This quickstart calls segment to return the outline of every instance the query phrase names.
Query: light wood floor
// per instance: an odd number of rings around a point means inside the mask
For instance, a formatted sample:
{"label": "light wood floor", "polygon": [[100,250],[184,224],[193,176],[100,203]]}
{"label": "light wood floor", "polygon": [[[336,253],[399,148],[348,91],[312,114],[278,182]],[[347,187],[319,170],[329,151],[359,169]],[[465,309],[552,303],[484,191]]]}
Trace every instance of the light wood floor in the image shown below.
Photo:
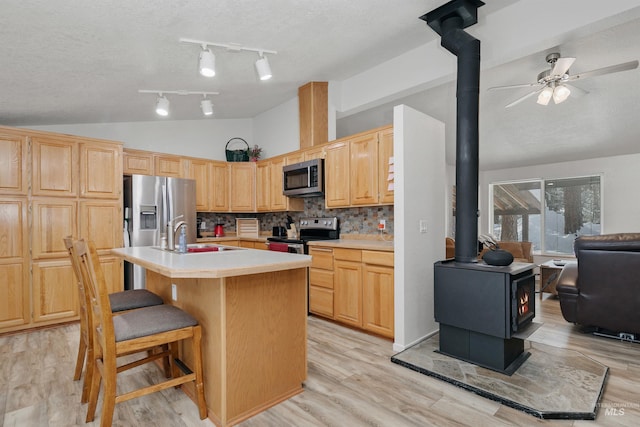
{"label": "light wood floor", "polygon": [[[391,363],[389,359],[393,354],[390,341],[354,331],[313,317],[309,318],[308,378],[303,393],[242,423],[244,427],[274,426],[381,426],[389,427],[416,426],[526,426],[539,424],[565,426],[640,426],[640,345],[586,335],[562,319],[557,300],[549,297],[539,303],[537,321],[545,324],[529,339],[533,341],[579,351],[610,367],[610,373],[603,396],[601,408],[595,421],[544,421]],[[68,325],[62,327],[0,337],[0,427],[27,426],[98,426],[100,410],[94,423],[84,424],[86,405],[80,405],[81,383],[72,381],[78,335],[78,325]],[[116,405],[113,426],[213,426],[212,422],[198,420],[196,407],[179,389],[165,391]],[[123,387],[160,375],[159,370],[152,366],[124,374]],[[606,408],[615,408],[618,415],[606,414]]]}

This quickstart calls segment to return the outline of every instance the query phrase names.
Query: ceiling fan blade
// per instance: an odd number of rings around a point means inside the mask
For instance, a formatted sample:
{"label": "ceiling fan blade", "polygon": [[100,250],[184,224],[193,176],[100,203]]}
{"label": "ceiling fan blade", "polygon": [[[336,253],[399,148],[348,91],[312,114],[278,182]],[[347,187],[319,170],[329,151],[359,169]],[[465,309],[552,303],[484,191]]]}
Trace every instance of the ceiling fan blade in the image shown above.
{"label": "ceiling fan blade", "polygon": [[542,88],[531,92],[517,99],[509,104],[505,105],[504,109],[505,108],[509,108],[520,103],[529,98],[537,94],[542,91],[545,87]]}
{"label": "ceiling fan blade", "polygon": [[540,85],[540,83],[536,82],[535,83],[521,84],[510,85],[502,86],[491,87],[487,89],[487,91],[494,90],[510,89],[517,88],[528,87],[532,87]]}
{"label": "ceiling fan blade", "polygon": [[567,73],[567,72],[576,59],[577,58],[566,57],[562,57],[557,59],[551,73],[552,76],[562,76]]}
{"label": "ceiling fan blade", "polygon": [[576,86],[575,86],[565,83],[562,84],[571,90],[571,96],[575,96],[577,98],[581,97],[589,93],[589,92]]}
{"label": "ceiling fan blade", "polygon": [[637,68],[639,64],[638,60],[628,62],[610,66],[585,72],[571,76],[568,79],[569,81],[602,75],[606,74],[613,73],[630,70]]}

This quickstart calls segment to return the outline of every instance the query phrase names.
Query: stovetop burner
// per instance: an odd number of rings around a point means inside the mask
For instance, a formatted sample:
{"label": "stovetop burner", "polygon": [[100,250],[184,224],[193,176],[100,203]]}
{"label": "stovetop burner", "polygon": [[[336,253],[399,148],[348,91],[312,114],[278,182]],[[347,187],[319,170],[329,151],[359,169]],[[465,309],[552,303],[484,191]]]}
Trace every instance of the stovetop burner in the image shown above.
{"label": "stovetop burner", "polygon": [[300,219],[298,226],[298,239],[291,239],[283,237],[267,237],[268,241],[287,243],[303,243],[314,240],[332,240],[339,239],[339,221],[337,217],[309,217]]}

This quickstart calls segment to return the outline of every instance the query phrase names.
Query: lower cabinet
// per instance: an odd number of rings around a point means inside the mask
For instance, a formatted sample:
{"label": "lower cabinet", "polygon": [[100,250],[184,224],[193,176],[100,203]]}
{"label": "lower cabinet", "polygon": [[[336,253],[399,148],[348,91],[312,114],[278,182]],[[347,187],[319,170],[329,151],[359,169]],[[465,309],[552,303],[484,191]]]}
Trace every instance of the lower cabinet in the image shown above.
{"label": "lower cabinet", "polygon": [[56,260],[52,261],[38,261],[33,263],[33,323],[50,323],[62,320],[73,320],[78,318],[79,309],[77,283],[69,260]]}
{"label": "lower cabinet", "polygon": [[329,318],[341,323],[366,330],[390,338],[394,338],[394,252],[336,248],[312,247],[308,250],[313,259],[309,274],[309,312]]}

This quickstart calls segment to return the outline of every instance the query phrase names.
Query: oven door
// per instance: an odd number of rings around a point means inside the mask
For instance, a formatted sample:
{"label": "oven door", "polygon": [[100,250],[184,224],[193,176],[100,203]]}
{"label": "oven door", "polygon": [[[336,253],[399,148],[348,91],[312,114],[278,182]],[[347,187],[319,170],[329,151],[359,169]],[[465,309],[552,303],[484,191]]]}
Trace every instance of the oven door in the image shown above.
{"label": "oven door", "polygon": [[304,243],[291,243],[271,241],[267,241],[266,243],[268,250],[273,251],[304,254]]}

